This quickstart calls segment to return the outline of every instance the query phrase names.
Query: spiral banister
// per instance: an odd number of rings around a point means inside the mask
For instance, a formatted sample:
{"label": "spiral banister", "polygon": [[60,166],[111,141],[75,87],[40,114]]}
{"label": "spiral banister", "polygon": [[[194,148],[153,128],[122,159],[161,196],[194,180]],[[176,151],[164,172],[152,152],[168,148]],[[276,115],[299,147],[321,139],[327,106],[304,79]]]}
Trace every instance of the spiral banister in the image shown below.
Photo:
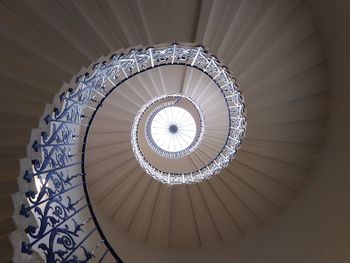
{"label": "spiral banister", "polygon": [[[136,50],[132,49],[128,53],[119,55],[112,55],[107,62],[101,58],[99,62],[94,64],[87,70],[62,88],[55,98],[52,106],[47,106],[40,122],[39,130],[33,130],[31,140],[27,148],[28,157],[22,160],[23,181],[29,185],[29,190],[25,190],[26,200],[21,206],[19,213],[22,217],[35,219],[25,230],[27,236],[22,243],[21,252],[29,255],[36,251],[49,262],[87,262],[93,259],[102,262],[109,257],[118,262],[122,262],[121,258],[108,243],[96,218],[91,204],[85,178],[84,162],[86,142],[90,126],[97,111],[106,97],[124,81],[148,69],[164,65],[181,65],[195,67],[208,75],[218,85],[228,105],[229,115],[231,119],[228,139],[223,149],[215,160],[197,172],[199,180],[207,179],[226,166],[235,153],[245,132],[245,118],[243,114],[243,101],[234,79],[229,75],[226,68],[220,65],[216,58],[211,55],[201,47],[174,44],[163,47],[159,47]],[[171,174],[175,184],[178,176],[183,181],[184,174]],[[152,176],[161,172],[153,168],[149,171]],[[168,176],[165,182],[170,182]],[[208,172],[202,174],[201,170]]]}
{"label": "spiral banister", "polygon": [[22,204],[19,214],[24,217],[34,216],[36,220],[35,224],[29,225],[25,230],[28,238],[22,242],[21,253],[32,254],[35,249],[45,258],[46,262],[87,262],[93,259],[102,263],[108,256],[113,258],[118,262],[122,262],[120,258],[109,245],[102,232],[94,215],[87,193],[84,170],[83,138],[86,131],[88,117],[84,115],[95,94],[99,92],[94,88],[84,85],[76,81],[77,88],[70,88],[66,91],[56,96],[54,106],[47,106],[45,113],[42,118],[40,129],[33,131],[31,141],[28,148],[28,158],[22,160],[23,180],[36,186],[26,192],[27,202]]}

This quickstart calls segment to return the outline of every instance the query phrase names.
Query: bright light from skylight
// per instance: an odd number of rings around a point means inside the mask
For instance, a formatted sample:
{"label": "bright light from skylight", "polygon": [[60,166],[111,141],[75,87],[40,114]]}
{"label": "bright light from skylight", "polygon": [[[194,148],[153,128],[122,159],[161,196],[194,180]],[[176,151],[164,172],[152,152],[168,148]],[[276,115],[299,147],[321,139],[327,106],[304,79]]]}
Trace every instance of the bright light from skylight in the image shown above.
{"label": "bright light from skylight", "polygon": [[191,145],[194,140],[196,136],[196,126],[195,121],[191,114],[183,108],[175,107],[168,107],[159,111],[154,117],[151,124],[151,135],[154,142],[159,148],[168,152],[178,152],[183,150],[187,148]]}

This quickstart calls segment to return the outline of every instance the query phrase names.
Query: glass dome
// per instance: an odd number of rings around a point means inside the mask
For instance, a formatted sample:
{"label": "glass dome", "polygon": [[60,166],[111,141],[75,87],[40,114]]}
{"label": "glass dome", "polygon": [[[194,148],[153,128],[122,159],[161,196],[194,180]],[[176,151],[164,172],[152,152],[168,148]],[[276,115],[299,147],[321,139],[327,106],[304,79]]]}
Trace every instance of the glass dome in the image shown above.
{"label": "glass dome", "polygon": [[151,121],[151,137],[156,146],[165,151],[170,152],[179,152],[184,150],[190,146],[195,139],[197,130],[195,121],[192,115],[186,110],[182,108],[178,107],[168,107],[159,111],[154,117]]}

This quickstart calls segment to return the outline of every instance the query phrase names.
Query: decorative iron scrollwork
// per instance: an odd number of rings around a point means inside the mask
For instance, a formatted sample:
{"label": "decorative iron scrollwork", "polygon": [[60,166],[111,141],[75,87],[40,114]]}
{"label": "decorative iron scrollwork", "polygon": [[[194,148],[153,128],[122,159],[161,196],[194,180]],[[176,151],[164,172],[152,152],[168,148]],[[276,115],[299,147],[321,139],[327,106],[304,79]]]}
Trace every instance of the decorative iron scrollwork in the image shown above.
{"label": "decorative iron scrollwork", "polygon": [[[38,182],[38,191],[29,190],[26,194],[28,203],[23,204],[20,211],[20,215],[27,216],[32,213],[37,221],[38,227],[31,225],[26,230],[29,241],[24,241],[22,245],[22,252],[29,254],[35,249],[45,257],[47,262],[87,262],[95,257],[100,262],[104,260],[107,254],[111,255],[119,262],[123,262],[109,244],[100,228],[96,219],[89,200],[85,182],[84,163],[84,153],[87,134],[95,113],[107,96],[126,79],[130,78],[148,69],[163,65],[178,64],[199,68],[209,76],[219,85],[223,95],[230,106],[230,117],[240,117],[234,120],[229,136],[231,138],[225,146],[225,150],[200,176],[206,178],[227,164],[236,151],[245,132],[244,104],[242,96],[238,90],[234,79],[228,73],[227,69],[201,47],[182,46],[177,44],[169,46],[134,50],[122,55],[114,55],[107,61],[100,63],[96,63],[90,73],[79,76],[74,83],[66,91],[56,96],[61,106],[56,106],[53,111],[42,118],[46,126],[40,135],[32,140],[31,146],[36,154],[28,157],[32,160],[31,169],[26,168],[22,178],[29,183]],[[94,247],[87,247],[85,242],[93,236],[97,240]],[[82,213],[87,208],[91,216],[88,220],[82,221]],[[174,183],[183,181],[182,175],[174,175]],[[161,174],[155,168],[149,167],[148,172]],[[78,196],[74,195],[79,188],[84,194]],[[81,140],[79,134],[84,134],[84,140]]]}

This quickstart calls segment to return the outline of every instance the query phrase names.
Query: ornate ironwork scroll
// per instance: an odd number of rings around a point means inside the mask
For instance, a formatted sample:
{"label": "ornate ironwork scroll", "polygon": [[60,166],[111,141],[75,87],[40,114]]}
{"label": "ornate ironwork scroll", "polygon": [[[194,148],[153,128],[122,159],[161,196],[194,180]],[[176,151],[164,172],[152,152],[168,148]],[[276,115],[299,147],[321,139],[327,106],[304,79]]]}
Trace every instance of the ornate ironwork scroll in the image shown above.
{"label": "ornate ironwork scroll", "polygon": [[[224,148],[213,162],[208,165],[205,170],[199,171],[199,177],[192,178],[194,183],[198,178],[206,179],[219,171],[228,164],[237,150],[245,133],[245,123],[243,98],[237,88],[235,80],[216,58],[210,55],[201,47],[191,47],[174,44],[169,46],[143,49],[139,50],[132,50],[126,54],[113,55],[106,61],[94,64],[89,72],[78,77],[75,82],[70,85],[66,91],[56,96],[57,104],[50,113],[43,116],[42,133],[30,142],[33,153],[28,156],[31,160],[31,167],[26,169],[22,178],[29,183],[35,181],[38,190],[27,190],[27,202],[21,206],[20,214],[25,217],[33,214],[38,224],[29,226],[26,230],[29,239],[22,242],[22,252],[30,254],[35,250],[44,256],[47,262],[87,262],[93,259],[100,262],[112,255],[117,262],[122,262],[120,258],[108,243],[97,221],[90,203],[85,180],[84,160],[86,140],[90,125],[98,109],[107,96],[124,81],[148,69],[164,65],[184,65],[198,68],[210,77],[219,87],[228,105],[230,120],[230,131]],[[168,182],[168,177],[161,176],[161,172],[149,167],[147,171],[161,181]],[[183,174],[171,174],[173,184],[183,182]],[[137,155],[138,160],[143,158]]]}

